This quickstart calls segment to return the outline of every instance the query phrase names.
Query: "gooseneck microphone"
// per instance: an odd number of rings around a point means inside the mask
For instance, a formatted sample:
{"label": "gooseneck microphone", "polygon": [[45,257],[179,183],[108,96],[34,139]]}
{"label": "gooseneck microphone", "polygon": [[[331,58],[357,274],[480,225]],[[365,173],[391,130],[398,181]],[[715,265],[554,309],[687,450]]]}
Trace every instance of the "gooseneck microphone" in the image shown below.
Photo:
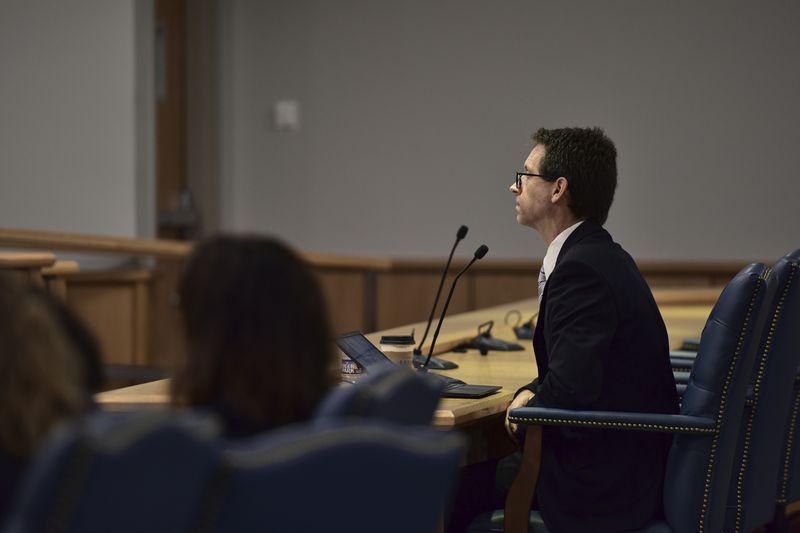
{"label": "gooseneck microphone", "polygon": [[457,232],[456,239],[453,245],[448,259],[443,271],[439,286],[436,295],[422,339],[418,345],[414,350],[414,355],[422,355],[421,349],[426,339],[430,329],[442,290],[444,282],[452,260],[454,252],[460,241],[464,239],[468,232],[468,227],[465,225],[461,225]]}
{"label": "gooseneck microphone", "polygon": [[457,282],[462,275],[478,260],[483,258],[488,252],[488,246],[483,244],[476,249],[476,250],[472,259],[457,274],[453,280],[451,286],[435,331],[432,340],[425,364],[421,368],[422,371],[427,371],[427,366],[433,354],[434,348],[437,339],[450,302]]}

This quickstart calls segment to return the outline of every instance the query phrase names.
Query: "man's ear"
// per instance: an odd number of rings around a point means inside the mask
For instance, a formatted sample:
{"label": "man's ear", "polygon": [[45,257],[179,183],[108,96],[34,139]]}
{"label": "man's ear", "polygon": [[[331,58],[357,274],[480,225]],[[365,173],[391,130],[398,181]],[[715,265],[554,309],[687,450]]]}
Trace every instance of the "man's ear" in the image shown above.
{"label": "man's ear", "polygon": [[559,202],[562,198],[565,198],[569,191],[568,180],[564,177],[559,177],[553,182],[553,186],[551,194],[551,202],[555,203]]}

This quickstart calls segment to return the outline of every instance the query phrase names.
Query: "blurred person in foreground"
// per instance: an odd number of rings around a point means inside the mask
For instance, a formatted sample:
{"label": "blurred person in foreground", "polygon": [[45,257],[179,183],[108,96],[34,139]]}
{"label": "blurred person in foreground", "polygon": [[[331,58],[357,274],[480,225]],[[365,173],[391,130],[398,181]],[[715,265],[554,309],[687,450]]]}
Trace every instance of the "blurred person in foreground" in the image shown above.
{"label": "blurred person in foreground", "polygon": [[179,289],[187,356],[172,382],[173,404],[208,409],[222,417],[225,435],[232,437],[248,436],[290,423],[308,420],[319,402],[335,383],[332,375],[333,353],[332,335],[321,289],[307,264],[285,245],[273,239],[254,236],[247,237],[217,236],[196,245],[188,261]]}
{"label": "blurred person in foreground", "polygon": [[94,407],[91,394],[96,392],[102,381],[98,349],[93,337],[78,319],[66,307],[16,272],[0,272],[0,393],[0,521],[4,519],[26,467],[49,432],[57,425],[74,420]]}

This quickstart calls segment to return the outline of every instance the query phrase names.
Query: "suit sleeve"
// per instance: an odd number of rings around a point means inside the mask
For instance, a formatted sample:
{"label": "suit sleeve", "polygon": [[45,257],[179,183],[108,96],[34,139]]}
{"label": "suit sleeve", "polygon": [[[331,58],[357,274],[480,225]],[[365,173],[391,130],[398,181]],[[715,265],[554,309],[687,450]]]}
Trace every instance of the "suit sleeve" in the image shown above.
{"label": "suit sleeve", "polygon": [[565,262],[558,266],[548,281],[546,307],[545,339],[548,353],[548,371],[543,379],[536,380],[534,389],[536,394],[528,405],[536,406],[579,409],[591,407],[602,393],[605,366],[617,326],[617,308],[610,288],[604,278],[589,266],[579,262]]}

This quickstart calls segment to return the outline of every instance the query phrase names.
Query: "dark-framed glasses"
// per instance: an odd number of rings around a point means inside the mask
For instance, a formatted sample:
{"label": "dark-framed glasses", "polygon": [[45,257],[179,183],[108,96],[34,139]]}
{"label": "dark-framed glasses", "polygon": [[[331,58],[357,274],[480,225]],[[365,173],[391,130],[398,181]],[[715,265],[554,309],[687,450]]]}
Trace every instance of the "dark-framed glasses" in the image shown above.
{"label": "dark-framed glasses", "polygon": [[522,190],[522,176],[539,177],[547,181],[553,182],[558,178],[556,176],[544,175],[540,174],[520,172],[516,172],[516,176],[515,185],[517,190],[520,191]]}

